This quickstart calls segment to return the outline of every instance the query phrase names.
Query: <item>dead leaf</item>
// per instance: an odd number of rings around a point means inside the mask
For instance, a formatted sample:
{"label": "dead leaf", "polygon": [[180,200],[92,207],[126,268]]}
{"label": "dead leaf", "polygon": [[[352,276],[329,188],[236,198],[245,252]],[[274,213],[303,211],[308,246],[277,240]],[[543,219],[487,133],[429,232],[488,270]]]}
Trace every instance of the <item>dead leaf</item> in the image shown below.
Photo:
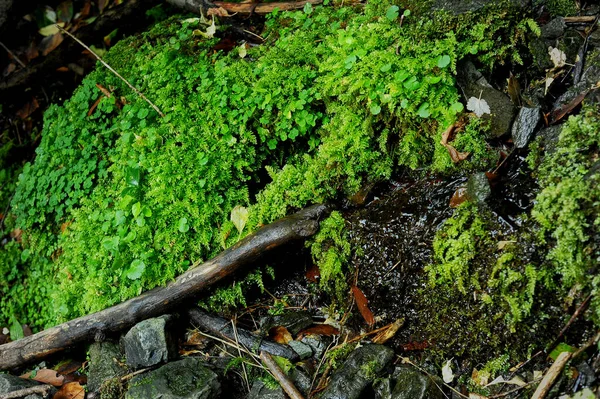
{"label": "dead leaf", "polygon": [[95,110],[104,96],[100,96],[90,108],[87,114],[88,117],[92,115]]}
{"label": "dead leaf", "polygon": [[10,237],[14,239],[16,241],[21,243],[22,231],[21,229],[15,229],[10,232]]}
{"label": "dead leaf", "polygon": [[301,331],[298,335],[297,339],[300,340],[306,336],[310,335],[314,335],[329,336],[339,335],[340,333],[339,329],[335,328],[335,327],[328,324],[318,324],[308,328]]}
{"label": "dead leaf", "polygon": [[276,326],[278,327],[274,327],[269,330],[269,337],[275,341],[276,342],[282,344],[287,344],[291,341],[293,340],[291,333],[285,327],[281,326]]}
{"label": "dead leaf", "polygon": [[109,0],[99,0],[98,3],[98,8],[100,12],[101,13],[102,13],[104,9],[105,9],[109,2]]}
{"label": "dead leaf", "polygon": [[374,317],[372,312],[368,307],[368,300],[360,289],[356,286],[351,286],[352,290],[358,309],[365,321],[371,328],[375,323]]}
{"label": "dead leaf", "polygon": [[52,385],[56,387],[62,386],[64,382],[64,376],[58,374],[55,370],[46,369],[42,369],[35,372],[30,372],[19,376],[24,379],[32,379],[39,382]]}
{"label": "dead leaf", "polygon": [[106,97],[110,98],[112,95],[112,93],[107,89],[103,86],[97,83],[96,82],[96,86]]}
{"label": "dead leaf", "polygon": [[466,159],[471,154],[468,152],[460,152],[453,147],[452,145],[446,144],[445,146],[453,162],[453,163],[457,163]]}
{"label": "dead leaf", "polygon": [[193,330],[195,331],[192,331],[186,335],[186,341],[183,345],[190,346],[199,346],[203,347],[206,346],[209,340],[197,330]]}
{"label": "dead leaf", "polygon": [[566,54],[558,48],[554,48],[550,46],[548,49],[548,52],[553,63],[555,68],[559,68],[565,65],[566,63]]}
{"label": "dead leaf", "polygon": [[25,53],[28,63],[39,56],[39,52],[36,44],[34,41],[32,41]]}
{"label": "dead leaf", "polygon": [[14,63],[9,63],[3,72],[3,76],[7,76],[9,75],[16,70],[16,64]]}
{"label": "dead leaf", "polygon": [[67,360],[60,363],[55,367],[55,371],[60,374],[65,375],[70,374],[75,372],[81,368],[83,364],[81,361],[69,360]]}
{"label": "dead leaf", "polygon": [[308,281],[310,282],[317,283],[320,278],[320,270],[318,266],[319,265],[314,264],[307,270],[305,275]]}
{"label": "dead leaf", "polygon": [[517,242],[514,240],[508,240],[504,241],[499,241],[497,245],[498,250],[502,250],[508,245]]}
{"label": "dead leaf", "polygon": [[378,344],[382,344],[386,343],[389,339],[393,338],[397,332],[404,324],[404,319],[397,319],[396,321],[386,326],[387,328],[378,334],[373,338],[373,343]]}
{"label": "dead leaf", "polygon": [[71,70],[68,67],[64,66],[60,67],[55,70],[58,72],[68,72]]}
{"label": "dead leaf", "polygon": [[209,8],[207,12],[207,16],[226,17],[230,16],[228,12],[224,8],[220,7],[212,7],[214,8]]}
{"label": "dead leaf", "polygon": [[403,351],[416,351],[423,350],[429,347],[430,345],[428,341],[416,342],[418,341],[414,341],[412,342],[408,342],[410,343],[400,345]]}
{"label": "dead leaf", "polygon": [[30,116],[33,112],[39,108],[39,104],[36,98],[34,96],[31,101],[27,103],[16,113],[18,117],[24,120],[25,119]]}
{"label": "dead leaf", "polygon": [[85,399],[85,391],[83,386],[78,382],[69,382],[71,383],[64,384],[60,390],[54,395],[53,399]]}
{"label": "dead leaf", "polygon": [[512,102],[516,106],[521,106],[521,90],[520,85],[517,79],[510,72],[510,76],[508,79],[508,85],[507,90]]}
{"label": "dead leaf", "polygon": [[559,121],[564,117],[569,114],[584,100],[589,91],[588,89],[580,94],[568,103],[563,105],[559,108],[555,109],[551,112],[551,117],[550,119],[552,124],[553,124]]}
{"label": "dead leaf", "polygon": [[59,21],[66,23],[69,23],[71,20],[73,16],[73,4],[71,0],[66,0],[68,1],[64,1],[60,4],[59,5],[56,10],[58,22]]}
{"label": "dead leaf", "polygon": [[57,47],[61,44],[64,39],[63,35],[60,32],[53,35],[45,37],[40,43],[39,48],[40,51],[43,56],[47,55]]}
{"label": "dead leaf", "polygon": [[481,98],[473,97],[469,97],[467,104],[467,109],[475,113],[479,118],[485,114],[490,114],[491,112],[490,108],[486,100]]}

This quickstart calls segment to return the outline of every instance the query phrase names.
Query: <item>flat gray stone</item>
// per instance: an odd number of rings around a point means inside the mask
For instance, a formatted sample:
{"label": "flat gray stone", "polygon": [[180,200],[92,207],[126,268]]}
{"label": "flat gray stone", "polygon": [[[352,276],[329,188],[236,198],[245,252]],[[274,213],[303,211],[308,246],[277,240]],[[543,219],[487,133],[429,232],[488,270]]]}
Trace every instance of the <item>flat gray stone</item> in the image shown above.
{"label": "flat gray stone", "polygon": [[542,117],[540,108],[532,108],[522,107],[519,112],[513,124],[511,133],[514,145],[517,148],[525,148],[530,141],[534,134],[536,129],[541,121]]}
{"label": "flat gray stone", "polygon": [[330,342],[329,338],[322,336],[309,334],[302,338],[301,342],[309,346],[312,350],[315,359],[320,360],[325,352]]}
{"label": "flat gray stone", "polygon": [[89,392],[94,392],[98,391],[105,380],[123,376],[127,373],[127,369],[114,360],[121,360],[122,354],[117,344],[109,342],[92,343],[89,349],[89,358],[87,388]]}
{"label": "flat gray stone", "polygon": [[322,393],[319,399],[358,399],[365,388],[380,375],[383,370],[392,360],[394,355],[394,351],[386,346],[373,344],[363,346],[353,351],[343,365],[333,373],[329,384]]}
{"label": "flat gray stone", "polygon": [[310,346],[306,344],[299,341],[290,341],[288,344],[299,356],[301,360],[308,358],[312,356],[313,352]]}
{"label": "flat gray stone", "polygon": [[[34,386],[41,385],[39,382],[32,380],[28,380],[15,376],[7,374],[0,374],[0,395],[19,390],[32,387]],[[44,397],[40,395],[34,394],[26,396],[25,399],[43,399],[52,397],[56,391],[53,387],[49,392],[48,396]]]}
{"label": "flat gray stone", "polygon": [[392,399],[444,399],[443,393],[438,386],[443,388],[443,383],[438,377],[432,376],[426,376],[416,369],[412,367],[398,366],[395,371],[394,375],[396,382],[391,395]]}
{"label": "flat gray stone", "polygon": [[302,330],[310,326],[313,322],[310,313],[303,311],[283,311],[285,312],[279,315],[270,315],[262,318],[260,322],[262,331],[268,333],[271,328],[281,326],[285,327],[292,335],[297,335]]}
{"label": "flat gray stone", "polygon": [[182,360],[169,363],[155,370],[140,375],[133,378],[130,383],[129,388],[125,395],[125,399],[219,399],[221,388],[217,375],[203,364],[200,360],[193,358],[187,358]]}
{"label": "flat gray stone", "polygon": [[491,188],[487,177],[484,173],[480,172],[474,174],[470,176],[467,183],[467,187],[466,196],[468,200],[477,203],[482,203],[491,196]]}
{"label": "flat gray stone", "polygon": [[177,356],[177,349],[174,340],[170,335],[167,329],[167,325],[171,318],[170,316],[161,316],[161,317],[144,320],[130,329],[128,333],[124,336],[122,341],[125,352],[127,364],[133,368],[148,367],[165,362],[169,361]]}
{"label": "flat gray stone", "polygon": [[288,399],[281,387],[278,387],[274,389],[268,388],[261,380],[257,380],[254,382],[247,399]]}

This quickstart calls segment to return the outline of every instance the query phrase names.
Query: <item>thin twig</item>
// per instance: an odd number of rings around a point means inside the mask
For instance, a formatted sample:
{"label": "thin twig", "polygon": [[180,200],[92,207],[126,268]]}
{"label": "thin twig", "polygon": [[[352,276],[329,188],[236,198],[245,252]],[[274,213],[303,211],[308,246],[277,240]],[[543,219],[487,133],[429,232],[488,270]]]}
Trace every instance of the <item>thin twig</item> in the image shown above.
{"label": "thin twig", "polygon": [[497,394],[489,396],[488,395],[488,399],[494,399],[504,397],[516,392],[517,392],[530,386],[538,382],[541,378],[537,378],[523,385],[517,387],[513,389]]}
{"label": "thin twig", "polygon": [[40,385],[21,389],[9,392],[4,394],[0,394],[0,399],[13,399],[25,397],[29,395],[38,394],[44,396],[46,396],[48,392],[52,387],[51,385]]}
{"label": "thin twig", "polygon": [[[231,320],[231,322],[234,334],[235,340],[237,347],[239,357],[242,358],[242,355],[240,347],[241,346],[239,342],[236,325],[235,326],[234,320]],[[248,376],[247,371],[244,363],[242,361],[242,368],[244,376],[244,381],[246,384],[248,391],[249,393],[250,391],[249,379]]]}
{"label": "thin twig", "polygon": [[90,48],[80,40],[72,34],[57,24],[55,25],[58,29],[69,36],[97,58],[103,65],[124,82],[137,94],[149,104],[161,117],[165,116],[159,108],[153,103],[140,91],[136,88],[128,81],[124,78],[108,64],[97,54]]}
{"label": "thin twig", "polygon": [[337,340],[340,340],[336,336],[328,346],[322,356],[311,383],[311,386],[309,392],[312,396],[313,388],[314,384],[318,375],[318,372],[322,366],[324,361],[325,361],[327,353],[328,353],[334,344],[337,345]]}
{"label": "thin twig", "polygon": [[[428,376],[431,380],[438,388],[447,399],[447,397],[441,387],[440,387],[427,371],[415,364],[408,358],[404,357],[400,357],[400,358],[403,363],[407,363],[418,369],[420,371]],[[461,397],[468,399],[470,398],[468,397],[463,394],[448,384],[444,382],[442,382],[444,386],[448,387],[448,388]]]}
{"label": "thin twig", "polygon": [[26,66],[12,51],[1,42],[0,41],[0,46],[9,54],[18,62],[21,67],[26,68]]}
{"label": "thin twig", "polygon": [[153,369],[157,367],[151,367],[147,368],[141,369],[126,375],[120,378],[121,381],[124,382],[136,376],[145,372]]}
{"label": "thin twig", "polygon": [[551,344],[547,347],[547,351],[551,351],[558,343],[559,341],[570,327],[576,320],[579,316],[587,307],[592,297],[592,294],[589,294],[584,300],[581,304],[572,315],[569,320]]}
{"label": "thin twig", "polygon": [[572,353],[570,352],[561,352],[556,359],[543,378],[538,387],[534,393],[531,399],[543,399],[548,393],[556,380],[571,357]]}
{"label": "thin twig", "polygon": [[292,399],[304,399],[303,395],[300,393],[293,383],[281,369],[277,364],[270,354],[261,350],[260,357],[263,363],[269,370],[273,376],[278,382],[288,396]]}

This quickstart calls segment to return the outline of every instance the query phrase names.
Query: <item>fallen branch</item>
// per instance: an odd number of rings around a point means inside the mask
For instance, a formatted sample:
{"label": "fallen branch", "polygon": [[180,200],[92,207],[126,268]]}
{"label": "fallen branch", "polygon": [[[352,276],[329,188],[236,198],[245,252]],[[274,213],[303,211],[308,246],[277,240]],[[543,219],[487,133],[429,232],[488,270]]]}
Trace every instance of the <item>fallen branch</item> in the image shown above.
{"label": "fallen branch", "polygon": [[313,0],[291,1],[264,3],[251,2],[245,3],[236,3],[219,1],[213,2],[206,0],[167,0],[168,3],[191,12],[198,14],[206,13],[209,8],[222,8],[231,13],[252,14],[250,13],[263,14],[267,14],[277,9],[281,11],[301,9],[308,3],[312,5],[322,4],[323,0]]}
{"label": "fallen branch", "polygon": [[300,360],[297,354],[290,346],[266,340],[246,330],[238,328],[234,329],[228,320],[215,316],[209,314],[197,308],[193,308],[188,311],[188,315],[194,326],[200,329],[228,339],[234,342],[238,342],[251,351],[262,351],[294,361]]}
{"label": "fallen branch", "polygon": [[188,301],[196,299],[203,290],[259,258],[264,253],[292,241],[303,239],[314,234],[318,228],[318,222],[328,211],[328,207],[321,205],[315,205],[263,227],[226,250],[211,260],[189,270],[164,287],[159,287],[105,310],[64,323],[28,337],[0,346],[0,370],[5,370],[25,365],[84,342],[93,340],[95,336],[101,336],[107,333],[116,333],[131,327],[140,321],[166,313]]}
{"label": "fallen branch", "polygon": [[571,352],[561,352],[556,359],[542,380],[540,384],[534,393],[531,399],[543,399],[548,393],[552,387],[555,381],[560,374],[567,363],[571,357]]}
{"label": "fallen branch", "polygon": [[269,370],[273,376],[278,382],[288,396],[292,399],[304,399],[303,395],[299,392],[295,386],[277,364],[271,356],[264,351],[260,353],[260,357],[263,363]]}
{"label": "fallen branch", "polygon": [[0,394],[0,399],[10,399],[23,398],[29,395],[40,395],[44,397],[54,388],[50,385],[38,385],[40,386],[35,386],[18,390],[12,391],[4,394]]}

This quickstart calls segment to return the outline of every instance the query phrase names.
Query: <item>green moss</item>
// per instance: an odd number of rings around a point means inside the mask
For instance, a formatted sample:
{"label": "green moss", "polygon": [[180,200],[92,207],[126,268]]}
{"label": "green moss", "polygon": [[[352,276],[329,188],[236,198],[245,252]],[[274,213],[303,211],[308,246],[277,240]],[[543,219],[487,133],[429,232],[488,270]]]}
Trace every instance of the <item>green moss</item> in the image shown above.
{"label": "green moss", "polygon": [[[461,116],[459,96],[454,77],[457,61],[474,56],[487,65],[509,58],[516,60],[514,46],[523,40],[524,25],[502,13],[471,14],[457,19],[444,14],[408,17],[402,25],[388,15],[389,1],[373,1],[364,8],[318,6],[311,10],[272,14],[266,19],[265,44],[251,49],[243,60],[235,50],[227,54],[212,51],[217,40],[194,35],[194,29],[207,30],[198,19],[186,20],[177,16],[160,23],[144,34],[121,41],[106,56],[107,61],[167,114],[161,118],[115,76],[101,67],[87,77],[71,99],[48,110],[36,160],[23,168],[12,204],[17,227],[25,229],[23,246],[7,246],[8,271],[21,270],[3,289],[2,319],[15,319],[38,326],[49,325],[106,308],[169,281],[190,267],[210,258],[260,226],[303,206],[355,194],[363,185],[387,179],[398,167],[427,168],[450,174],[462,166],[453,164],[439,141],[441,132]],[[323,287],[337,297],[343,292],[342,273],[348,251],[337,216],[326,222],[314,255],[323,265]],[[481,167],[489,157],[482,131],[473,122],[456,139],[456,146],[474,153],[464,167]],[[229,292],[215,295],[215,301],[235,306],[244,304],[242,293],[246,283],[237,282]],[[247,207],[250,216],[242,232],[236,232],[229,216],[236,205]],[[96,83],[115,91],[111,98],[103,98],[89,117],[87,112],[101,95]],[[13,261],[19,249],[28,251],[24,261]],[[499,43],[497,37],[506,37],[506,43]],[[115,101],[124,96],[124,105]]]}
{"label": "green moss", "polygon": [[552,16],[569,16],[576,15],[578,11],[577,3],[573,0],[535,0],[533,5],[537,6],[543,4],[544,4]]}

